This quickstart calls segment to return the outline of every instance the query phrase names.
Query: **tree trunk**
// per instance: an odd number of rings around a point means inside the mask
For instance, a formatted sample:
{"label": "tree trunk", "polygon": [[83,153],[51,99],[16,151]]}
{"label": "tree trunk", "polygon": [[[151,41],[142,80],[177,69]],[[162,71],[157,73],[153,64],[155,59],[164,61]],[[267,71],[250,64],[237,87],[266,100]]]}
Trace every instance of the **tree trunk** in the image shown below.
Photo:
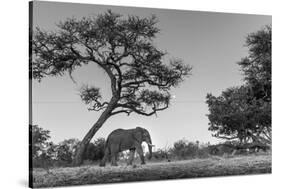
{"label": "tree trunk", "polygon": [[105,110],[101,115],[97,121],[88,132],[83,139],[80,144],[77,150],[74,158],[73,163],[74,166],[78,166],[82,164],[83,160],[83,155],[85,151],[86,148],[97,131],[101,128],[105,121],[109,118],[111,113],[114,109],[117,102],[118,102],[118,98],[116,97],[112,97],[108,106]]}

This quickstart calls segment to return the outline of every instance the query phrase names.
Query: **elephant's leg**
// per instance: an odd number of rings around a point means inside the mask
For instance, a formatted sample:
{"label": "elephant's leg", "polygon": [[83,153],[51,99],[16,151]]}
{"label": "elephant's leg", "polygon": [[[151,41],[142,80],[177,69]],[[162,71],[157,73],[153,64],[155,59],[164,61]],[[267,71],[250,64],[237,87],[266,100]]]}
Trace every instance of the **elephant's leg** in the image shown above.
{"label": "elephant's leg", "polygon": [[103,158],[100,164],[101,167],[104,167],[106,164],[106,162],[109,156],[109,150],[110,149],[106,148],[104,153],[105,153]]}
{"label": "elephant's leg", "polygon": [[128,165],[132,165],[133,159],[134,161],[135,149],[131,149],[130,151],[129,162],[128,160]]}
{"label": "elephant's leg", "polygon": [[111,156],[111,165],[114,166],[118,166],[117,161],[117,157],[118,153],[116,152],[114,153],[112,153]]}
{"label": "elephant's leg", "polygon": [[143,154],[143,150],[141,146],[142,145],[139,146],[136,148],[137,152],[138,153],[141,160],[141,164],[145,164],[144,155]]}
{"label": "elephant's leg", "polygon": [[110,155],[111,161],[111,165],[114,166],[118,166],[117,163],[118,148],[118,145],[114,144],[111,144],[110,151],[111,149],[110,153],[111,151]]}

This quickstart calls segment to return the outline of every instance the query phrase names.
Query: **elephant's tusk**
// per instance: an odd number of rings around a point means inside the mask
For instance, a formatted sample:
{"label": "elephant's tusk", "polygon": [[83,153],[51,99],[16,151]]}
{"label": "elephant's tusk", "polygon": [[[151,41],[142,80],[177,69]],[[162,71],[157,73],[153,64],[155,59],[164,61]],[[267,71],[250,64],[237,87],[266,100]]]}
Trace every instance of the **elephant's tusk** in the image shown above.
{"label": "elephant's tusk", "polygon": [[156,146],[151,144],[152,143],[147,143],[149,146],[154,147]]}

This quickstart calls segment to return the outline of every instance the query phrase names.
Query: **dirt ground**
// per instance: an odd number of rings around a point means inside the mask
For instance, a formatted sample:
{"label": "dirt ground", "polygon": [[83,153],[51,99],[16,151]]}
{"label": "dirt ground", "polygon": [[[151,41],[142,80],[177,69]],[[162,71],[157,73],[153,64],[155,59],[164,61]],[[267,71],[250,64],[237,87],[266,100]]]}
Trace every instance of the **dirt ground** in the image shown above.
{"label": "dirt ground", "polygon": [[207,159],[198,159],[177,161],[165,162],[149,162],[145,165],[141,165],[137,164],[132,166],[120,165],[117,167],[112,167],[108,165],[105,167],[99,167],[96,165],[91,165],[78,167],[60,168],[54,168],[47,171],[43,169],[35,169],[33,172],[33,186],[37,188],[40,187],[49,187],[62,186],[77,185],[94,184],[139,181],[156,180],[169,179],[191,178],[206,177],[223,176],[236,175],[259,174],[271,173],[271,155],[251,155],[247,156],[221,157],[214,156]]}

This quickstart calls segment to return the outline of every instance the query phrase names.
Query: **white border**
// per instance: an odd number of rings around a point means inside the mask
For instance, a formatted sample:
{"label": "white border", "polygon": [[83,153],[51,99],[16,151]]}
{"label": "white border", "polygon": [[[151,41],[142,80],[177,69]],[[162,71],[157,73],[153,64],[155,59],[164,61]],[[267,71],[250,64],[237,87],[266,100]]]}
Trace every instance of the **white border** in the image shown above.
{"label": "white border", "polygon": [[[7,0],[1,2],[1,30],[0,28],[1,36],[1,65],[0,69],[1,73],[1,88],[0,97],[1,101],[0,128],[0,165],[0,188],[26,188],[28,175],[28,134],[27,130],[28,120],[28,28],[28,0]],[[281,73],[280,65],[281,63],[279,56],[280,52],[280,37],[281,33],[280,28],[280,7],[276,1],[272,0],[211,0],[174,0],[170,1],[158,0],[86,0],[72,0],[71,2],[96,4],[117,5],[160,8],[194,10],[224,12],[241,13],[262,14],[273,15],[273,102],[273,162],[273,175],[247,176],[226,177],[202,179],[191,179],[164,181],[147,182],[123,184],[94,185],[95,188],[120,188],[124,189],[152,187],[161,188],[214,188],[218,189],[247,188],[276,188],[280,187],[279,177],[280,169],[280,140],[281,136],[280,112],[280,86],[279,81]],[[70,187],[73,188],[89,188],[94,186],[92,185],[80,187]],[[68,2],[70,1],[59,0],[62,2]]]}

